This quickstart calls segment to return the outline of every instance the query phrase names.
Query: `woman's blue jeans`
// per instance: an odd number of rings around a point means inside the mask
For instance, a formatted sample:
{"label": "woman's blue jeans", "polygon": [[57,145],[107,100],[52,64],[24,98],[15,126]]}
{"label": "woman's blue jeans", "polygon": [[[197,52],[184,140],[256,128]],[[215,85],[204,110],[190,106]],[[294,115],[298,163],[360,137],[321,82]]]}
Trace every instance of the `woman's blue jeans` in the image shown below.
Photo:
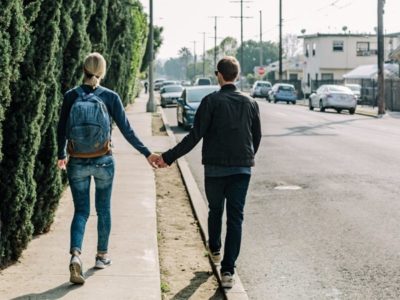
{"label": "woman's blue jeans", "polygon": [[221,241],[222,219],[226,198],[227,225],[223,259],[221,263],[221,273],[228,272],[234,274],[235,263],[240,251],[242,232],[242,226],[245,201],[250,180],[251,175],[243,174],[221,177],[205,177],[205,190],[209,206],[208,223],[209,243],[209,247],[212,252],[221,250]]}
{"label": "woman's blue jeans", "polygon": [[68,179],[73,198],[75,211],[71,226],[71,231],[70,250],[71,254],[75,251],[81,253],[86,224],[90,213],[90,188],[91,178],[94,177],[95,187],[95,203],[98,219],[97,226],[98,236],[97,253],[107,253],[109,237],[111,228],[111,218],[110,205],[115,166],[114,165],[114,159],[112,155],[105,155],[97,158],[70,158],[67,167],[67,171]]}

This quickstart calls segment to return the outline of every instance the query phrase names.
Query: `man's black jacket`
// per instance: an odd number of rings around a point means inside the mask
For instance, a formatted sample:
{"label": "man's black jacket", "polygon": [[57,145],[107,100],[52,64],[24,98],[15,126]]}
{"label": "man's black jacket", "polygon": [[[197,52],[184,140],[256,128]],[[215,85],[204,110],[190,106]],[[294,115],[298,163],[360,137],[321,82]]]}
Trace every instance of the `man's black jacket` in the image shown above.
{"label": "man's black jacket", "polygon": [[194,148],[197,143],[203,138],[202,155],[202,163],[206,165],[233,166],[244,166],[248,167],[254,165],[254,156],[258,149],[261,138],[261,128],[259,110],[257,102],[253,99],[237,90],[233,84],[228,84],[223,86],[220,90],[205,97],[202,101],[196,113],[193,127],[189,133],[182,141],[173,148],[162,154],[163,159],[168,165],[172,164],[175,160],[184,155]]}

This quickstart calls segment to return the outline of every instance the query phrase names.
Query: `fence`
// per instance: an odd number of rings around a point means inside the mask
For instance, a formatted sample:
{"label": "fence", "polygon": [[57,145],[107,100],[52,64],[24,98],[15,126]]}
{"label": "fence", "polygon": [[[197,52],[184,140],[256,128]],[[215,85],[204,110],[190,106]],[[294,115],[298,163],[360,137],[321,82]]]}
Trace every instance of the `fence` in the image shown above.
{"label": "fence", "polygon": [[[347,80],[346,83],[352,83],[359,84],[361,87],[360,104],[364,105],[377,106],[378,90],[378,85],[377,80],[369,79],[360,79],[358,80]],[[398,78],[385,79],[385,103],[386,109],[393,111],[400,111],[400,79]]]}

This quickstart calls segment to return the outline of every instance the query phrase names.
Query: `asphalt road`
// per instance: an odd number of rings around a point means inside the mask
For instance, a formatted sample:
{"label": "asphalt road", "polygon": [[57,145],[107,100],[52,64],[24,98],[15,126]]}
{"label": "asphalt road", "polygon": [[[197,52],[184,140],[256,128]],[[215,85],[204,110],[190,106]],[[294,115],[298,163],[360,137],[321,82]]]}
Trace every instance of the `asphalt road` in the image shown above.
{"label": "asphalt road", "polygon": [[[281,104],[272,104],[259,100],[263,130],[263,139],[258,153],[246,204],[242,247],[237,267],[250,299],[400,299],[400,116],[392,116],[379,119],[345,113],[310,111],[306,107]],[[200,189],[204,194],[203,181],[203,169],[201,165],[201,144],[186,156]],[[165,109],[170,124],[178,139],[182,139],[186,132],[176,127],[176,108]],[[294,185],[302,189],[275,189]]]}

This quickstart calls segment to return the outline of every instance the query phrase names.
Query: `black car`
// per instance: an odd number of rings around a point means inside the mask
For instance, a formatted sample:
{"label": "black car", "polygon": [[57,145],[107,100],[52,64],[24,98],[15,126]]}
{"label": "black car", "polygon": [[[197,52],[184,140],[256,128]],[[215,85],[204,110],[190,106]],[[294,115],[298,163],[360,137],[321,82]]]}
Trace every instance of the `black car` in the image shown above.
{"label": "black car", "polygon": [[200,104],[202,99],[209,94],[215,91],[219,90],[220,87],[215,85],[203,85],[205,86],[186,87],[182,93],[182,98],[178,99],[177,112],[177,118],[178,126],[184,127],[186,129],[190,129],[193,125],[194,117],[197,110]]}

